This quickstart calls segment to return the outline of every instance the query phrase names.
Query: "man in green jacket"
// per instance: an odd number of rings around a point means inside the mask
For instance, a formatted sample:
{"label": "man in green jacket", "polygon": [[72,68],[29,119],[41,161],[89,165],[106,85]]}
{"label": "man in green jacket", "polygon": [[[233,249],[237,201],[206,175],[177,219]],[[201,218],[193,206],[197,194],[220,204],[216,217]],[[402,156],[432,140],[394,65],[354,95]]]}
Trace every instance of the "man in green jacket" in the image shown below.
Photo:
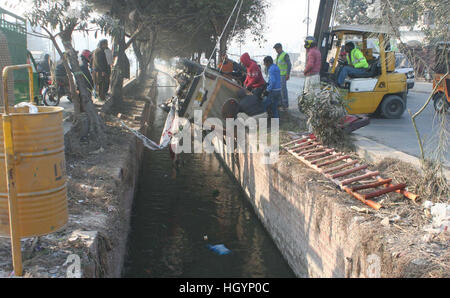
{"label": "man in green jacket", "polygon": [[347,42],[345,45],[345,50],[348,54],[347,55],[347,59],[348,65],[344,66],[340,72],[338,76],[337,82],[339,87],[344,87],[343,84],[347,75],[355,75],[362,74],[366,73],[369,67],[366,59],[362,52],[354,46],[353,42]]}
{"label": "man in green jacket", "polygon": [[292,66],[289,56],[286,52],[284,52],[281,44],[277,43],[274,47],[277,53],[277,57],[275,63],[280,70],[281,80],[281,109],[286,110],[288,109],[289,105],[287,86],[287,82],[289,79]]}

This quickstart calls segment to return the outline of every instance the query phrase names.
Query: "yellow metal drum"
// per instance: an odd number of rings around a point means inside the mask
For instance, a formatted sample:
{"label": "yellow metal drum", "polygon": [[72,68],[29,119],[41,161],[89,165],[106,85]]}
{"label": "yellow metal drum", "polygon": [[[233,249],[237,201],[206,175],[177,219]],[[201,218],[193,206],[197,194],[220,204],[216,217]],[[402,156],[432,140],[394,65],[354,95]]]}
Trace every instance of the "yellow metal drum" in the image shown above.
{"label": "yellow metal drum", "polygon": [[[13,138],[16,164],[16,178],[18,221],[19,225],[18,236],[22,238],[47,234],[62,228],[67,222],[68,218],[64,147],[64,136],[62,124],[62,107],[38,107],[39,112],[35,114],[28,114],[28,107],[11,109]],[[0,235],[9,237],[10,233],[9,225],[7,181],[5,175],[5,157],[3,139],[4,135],[0,134]],[[0,115],[0,131],[3,131],[2,115]]]}

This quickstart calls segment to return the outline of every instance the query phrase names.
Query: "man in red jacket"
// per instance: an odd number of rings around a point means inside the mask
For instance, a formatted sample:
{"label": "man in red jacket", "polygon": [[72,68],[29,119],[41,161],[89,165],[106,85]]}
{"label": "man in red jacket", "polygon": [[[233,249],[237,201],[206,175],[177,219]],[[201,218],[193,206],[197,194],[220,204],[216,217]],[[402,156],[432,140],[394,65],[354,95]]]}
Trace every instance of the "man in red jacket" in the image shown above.
{"label": "man in red jacket", "polygon": [[244,53],[240,58],[241,63],[246,67],[247,71],[247,75],[244,84],[245,87],[259,97],[264,89],[266,83],[261,72],[261,69],[255,61],[251,59],[248,53]]}
{"label": "man in red jacket", "polygon": [[306,65],[304,71],[305,78],[304,93],[308,93],[316,89],[320,89],[320,80],[321,58],[321,52],[317,49],[317,45],[316,41],[314,37],[310,36],[305,39],[305,43],[304,47],[306,48],[307,56]]}

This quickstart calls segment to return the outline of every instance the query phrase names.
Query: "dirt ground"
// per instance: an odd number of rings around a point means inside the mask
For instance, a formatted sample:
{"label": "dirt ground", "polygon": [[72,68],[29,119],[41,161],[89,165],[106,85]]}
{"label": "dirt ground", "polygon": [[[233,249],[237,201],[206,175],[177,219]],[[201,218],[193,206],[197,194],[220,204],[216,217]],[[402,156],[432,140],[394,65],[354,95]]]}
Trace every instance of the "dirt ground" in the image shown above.
{"label": "dirt ground", "polygon": [[[409,164],[395,159],[385,159],[377,164],[370,164],[360,159],[356,153],[351,153],[352,158],[369,165],[369,170],[380,172],[380,176],[384,178],[393,178],[393,184],[406,183],[408,191],[418,194],[418,198],[415,202],[398,193],[389,193],[373,199],[383,206],[378,212],[362,203],[348,194],[339,190],[336,185],[321,174],[309,168],[286,151],[281,151],[281,155],[288,155],[288,162],[301,164],[301,167],[291,167],[300,171],[310,170],[311,181],[315,181],[325,189],[326,195],[338,198],[336,202],[348,211],[347,216],[349,220],[357,216],[360,223],[364,228],[364,238],[361,243],[361,247],[367,251],[383,251],[383,266],[389,267],[385,271],[391,272],[391,276],[404,277],[450,277],[450,231],[445,231],[438,233],[431,233],[423,229],[432,223],[431,213],[422,206],[425,201],[432,201],[436,200],[420,191],[420,184],[423,177],[416,168]],[[304,120],[287,116],[280,126],[280,144],[291,141],[297,132],[303,132],[306,126]],[[448,202],[449,194],[443,196],[441,202]],[[323,204],[330,204],[324,200]],[[376,181],[363,181],[367,183]]]}
{"label": "dirt ground", "polygon": [[[107,140],[106,145],[82,158],[66,157],[67,179],[67,191],[69,218],[67,225],[59,231],[46,236],[36,237],[22,240],[22,246],[24,277],[65,277],[70,276],[70,272],[75,273],[74,269],[75,260],[68,256],[75,255],[80,256],[82,277],[104,277],[116,275],[117,268],[108,268],[108,264],[115,263],[111,258],[119,258],[116,253],[110,253],[114,248],[125,245],[128,225],[130,203],[123,201],[125,196],[133,196],[136,165],[136,138],[122,127],[117,116],[105,116]],[[124,108],[119,116],[128,126],[139,129],[146,100],[145,96],[136,98],[129,97],[125,99]],[[10,240],[3,237],[0,241],[0,277],[10,277],[13,270],[11,259]],[[96,102],[99,108],[103,103]]]}

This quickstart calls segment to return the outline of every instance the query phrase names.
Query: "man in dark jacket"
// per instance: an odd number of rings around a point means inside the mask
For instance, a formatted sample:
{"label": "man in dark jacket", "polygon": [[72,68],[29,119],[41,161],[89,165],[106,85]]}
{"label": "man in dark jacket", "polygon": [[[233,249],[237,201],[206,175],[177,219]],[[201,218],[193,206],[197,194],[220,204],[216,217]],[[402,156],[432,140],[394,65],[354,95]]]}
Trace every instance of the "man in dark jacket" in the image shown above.
{"label": "man in dark jacket", "polygon": [[50,66],[51,62],[50,60],[50,56],[49,54],[45,54],[44,58],[37,66],[37,71],[39,72],[50,73]]}
{"label": "man in dark jacket", "polygon": [[[57,83],[58,87],[58,92],[59,96],[62,96],[68,92],[69,88],[69,79],[68,79],[66,70],[64,66],[64,58],[61,58],[57,63],[55,69],[55,79]],[[66,55],[65,51],[62,55]]]}
{"label": "man in dark jacket", "polygon": [[99,42],[97,49],[93,53],[93,61],[92,63],[95,81],[96,88],[99,95],[100,100],[105,101],[106,97],[107,87],[109,79],[111,72],[110,66],[107,61],[105,50],[108,46],[108,43],[106,39],[104,39]]}
{"label": "man in dark jacket", "polygon": [[88,50],[83,50],[80,56],[81,60],[81,63],[80,67],[83,73],[85,81],[87,85],[87,88],[92,92],[94,88],[94,83],[91,74],[89,64],[91,61],[92,53]]}
{"label": "man in dark jacket", "polygon": [[251,117],[259,115],[267,117],[266,111],[263,103],[260,98],[253,94],[248,92],[245,88],[238,91],[237,98],[239,99],[231,99],[224,103],[222,110],[222,116],[224,119],[229,118],[236,118],[239,113],[244,113]]}

